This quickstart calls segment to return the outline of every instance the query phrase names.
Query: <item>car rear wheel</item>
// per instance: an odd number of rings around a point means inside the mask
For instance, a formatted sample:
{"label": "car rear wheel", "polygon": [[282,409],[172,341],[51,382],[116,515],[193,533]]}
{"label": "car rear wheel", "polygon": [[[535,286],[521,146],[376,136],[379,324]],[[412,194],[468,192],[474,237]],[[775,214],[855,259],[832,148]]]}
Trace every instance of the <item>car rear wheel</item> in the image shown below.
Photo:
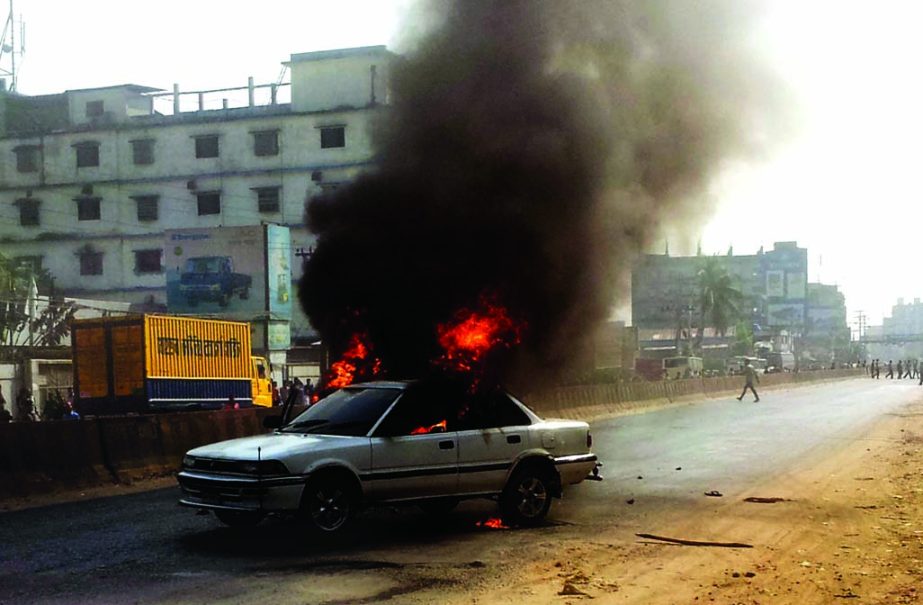
{"label": "car rear wheel", "polygon": [[358,502],[352,486],[337,476],[320,476],[309,481],[306,485],[302,498],[301,511],[303,520],[307,522],[312,529],[320,533],[329,535],[341,533],[351,524],[358,507]]}
{"label": "car rear wheel", "polygon": [[516,471],[509,481],[500,498],[501,515],[508,524],[525,526],[536,525],[542,522],[548,513],[551,504],[553,489],[553,478],[549,472],[536,466],[531,466]]}
{"label": "car rear wheel", "polygon": [[242,511],[216,510],[215,514],[219,521],[230,527],[249,527],[257,525],[264,517],[263,513],[256,511]]}

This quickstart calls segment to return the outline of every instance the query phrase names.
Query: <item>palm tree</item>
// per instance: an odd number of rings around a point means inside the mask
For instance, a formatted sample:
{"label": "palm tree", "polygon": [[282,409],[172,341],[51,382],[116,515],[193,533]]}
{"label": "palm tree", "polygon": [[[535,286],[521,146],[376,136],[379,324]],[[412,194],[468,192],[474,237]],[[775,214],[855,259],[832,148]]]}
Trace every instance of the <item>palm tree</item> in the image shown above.
{"label": "palm tree", "polygon": [[709,258],[698,273],[698,299],[699,321],[696,343],[696,349],[701,350],[702,341],[704,336],[704,327],[707,325],[714,328],[719,336],[724,336],[730,326],[734,325],[740,317],[740,307],[743,300],[743,295],[733,284],[732,279],[723,265],[715,258]]}

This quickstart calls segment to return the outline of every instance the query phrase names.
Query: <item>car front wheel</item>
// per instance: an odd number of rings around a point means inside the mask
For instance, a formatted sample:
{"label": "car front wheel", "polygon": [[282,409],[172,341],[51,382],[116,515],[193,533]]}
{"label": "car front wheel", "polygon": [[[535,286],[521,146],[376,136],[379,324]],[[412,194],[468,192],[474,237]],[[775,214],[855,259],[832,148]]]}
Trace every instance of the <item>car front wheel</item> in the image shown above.
{"label": "car front wheel", "polygon": [[507,523],[524,526],[536,525],[542,522],[550,508],[552,496],[552,476],[546,471],[536,467],[527,467],[516,471],[508,483],[501,496],[500,501],[501,514]]}
{"label": "car front wheel", "polygon": [[357,499],[351,486],[341,479],[333,476],[322,476],[311,480],[307,483],[302,499],[301,511],[302,517],[314,530],[328,535],[343,532],[354,518],[358,505]]}

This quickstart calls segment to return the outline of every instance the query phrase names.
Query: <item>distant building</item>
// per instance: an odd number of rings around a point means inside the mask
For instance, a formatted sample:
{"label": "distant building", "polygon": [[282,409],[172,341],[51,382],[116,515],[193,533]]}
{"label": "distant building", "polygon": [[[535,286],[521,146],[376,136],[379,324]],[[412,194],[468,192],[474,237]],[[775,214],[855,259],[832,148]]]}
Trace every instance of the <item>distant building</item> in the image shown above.
{"label": "distant building", "polygon": [[[847,312],[845,298],[836,285],[828,285],[817,283],[808,283],[808,294],[807,319],[803,335],[803,347],[814,359],[826,361],[845,356],[850,338],[850,331],[847,321]],[[844,358],[843,361],[851,361]]]}
{"label": "distant building", "polygon": [[[128,84],[31,97],[0,91],[0,249],[2,255],[49,270],[59,292],[67,296],[127,302],[151,310],[166,304],[165,266],[170,250],[164,250],[165,230],[275,224],[291,227],[290,263],[295,281],[299,278],[303,256],[310,253],[313,242],[303,225],[305,199],[350,180],[372,164],[369,124],[388,99],[388,77],[392,54],[382,46],[293,54],[288,64],[291,75],[289,102],[278,102],[285,84],[249,85],[238,90],[182,92]],[[292,324],[295,334],[310,332],[302,313],[297,312]],[[244,98],[241,107],[212,103],[216,96]],[[173,107],[157,110],[157,101]]]}
{"label": "distant building", "polygon": [[923,335],[923,304],[919,298],[915,298],[913,303],[905,303],[903,299],[899,298],[896,305],[892,306],[891,316],[883,319],[882,331],[884,336],[902,336]]}
{"label": "distant building", "polygon": [[746,319],[750,322],[757,337],[784,330],[799,331],[804,327],[807,304],[807,249],[799,248],[795,242],[777,242],[768,253],[761,250],[755,255],[697,256],[644,255],[632,272],[632,324],[642,330],[664,331],[696,327],[698,315],[698,274],[707,259],[715,259],[725,267],[736,286],[744,296],[743,311]]}

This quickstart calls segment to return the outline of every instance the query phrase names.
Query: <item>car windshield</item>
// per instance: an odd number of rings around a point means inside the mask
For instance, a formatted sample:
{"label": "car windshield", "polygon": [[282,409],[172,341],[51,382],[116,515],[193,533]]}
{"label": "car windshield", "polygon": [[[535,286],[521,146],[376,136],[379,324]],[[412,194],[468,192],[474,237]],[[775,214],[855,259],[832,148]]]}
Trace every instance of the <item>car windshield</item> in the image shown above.
{"label": "car windshield", "polygon": [[401,389],[389,388],[354,388],[342,388],[314,404],[279,431],[288,432],[356,436],[364,436],[369,432],[376,422],[401,393]]}
{"label": "car windshield", "polygon": [[200,258],[191,258],[186,261],[186,272],[201,273],[211,273],[218,272],[219,268],[219,259],[216,257],[204,257]]}

